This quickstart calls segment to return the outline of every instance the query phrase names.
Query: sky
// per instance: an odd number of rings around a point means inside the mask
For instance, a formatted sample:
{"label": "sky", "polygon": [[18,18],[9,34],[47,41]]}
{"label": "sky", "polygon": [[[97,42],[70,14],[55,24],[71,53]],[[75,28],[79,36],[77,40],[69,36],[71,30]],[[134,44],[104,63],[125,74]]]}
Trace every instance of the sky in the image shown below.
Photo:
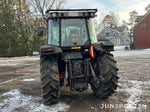
{"label": "sky", "polygon": [[150,5],[150,0],[67,0],[67,4],[68,6],[66,7],[71,8],[96,8],[98,9],[98,13],[97,14],[99,18],[101,13],[106,13],[106,14],[110,12],[114,12],[119,14],[120,18],[121,21],[123,19],[127,21],[129,20],[129,12],[136,10],[137,11],[139,15],[141,15],[145,14],[145,7],[147,7],[149,3]]}

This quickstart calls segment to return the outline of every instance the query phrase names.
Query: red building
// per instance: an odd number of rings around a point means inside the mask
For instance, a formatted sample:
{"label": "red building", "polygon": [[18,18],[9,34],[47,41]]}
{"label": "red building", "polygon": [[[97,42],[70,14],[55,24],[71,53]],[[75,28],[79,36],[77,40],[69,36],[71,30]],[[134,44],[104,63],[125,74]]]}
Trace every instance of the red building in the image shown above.
{"label": "red building", "polygon": [[150,13],[146,14],[143,18],[144,19],[142,19],[138,22],[134,28],[134,40],[135,48],[150,48]]}

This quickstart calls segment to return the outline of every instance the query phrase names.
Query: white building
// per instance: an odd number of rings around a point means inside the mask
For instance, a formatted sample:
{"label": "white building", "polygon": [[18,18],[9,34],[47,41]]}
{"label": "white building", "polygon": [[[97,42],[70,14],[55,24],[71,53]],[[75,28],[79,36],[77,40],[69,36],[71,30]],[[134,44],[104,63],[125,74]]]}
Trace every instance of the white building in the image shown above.
{"label": "white building", "polygon": [[131,42],[130,37],[128,37],[129,33],[128,35],[128,28],[126,26],[122,26],[120,27],[109,27],[102,29],[102,31],[98,34],[97,38],[98,36],[98,40],[105,39],[109,40],[110,41],[116,46],[124,46],[129,47]]}

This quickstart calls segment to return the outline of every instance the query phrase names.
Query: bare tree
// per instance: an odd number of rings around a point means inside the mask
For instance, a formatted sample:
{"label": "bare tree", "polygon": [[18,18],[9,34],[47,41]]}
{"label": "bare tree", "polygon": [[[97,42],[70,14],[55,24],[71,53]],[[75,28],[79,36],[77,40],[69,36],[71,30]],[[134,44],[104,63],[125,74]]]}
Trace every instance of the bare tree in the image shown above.
{"label": "bare tree", "polygon": [[109,12],[109,14],[104,13],[100,13],[96,19],[94,19],[95,26],[96,34],[99,34],[103,28],[113,26],[117,26],[120,19],[119,15],[118,14],[113,12]]}
{"label": "bare tree", "polygon": [[148,13],[150,13],[150,3],[146,8],[145,6],[145,11]]}
{"label": "bare tree", "polygon": [[102,25],[103,18],[104,18],[106,14],[105,13],[101,13],[97,16],[99,17],[94,18],[94,21],[96,34],[99,34],[103,28],[103,23]]}
{"label": "bare tree", "polygon": [[120,19],[119,15],[114,13],[115,12],[109,12],[109,14],[104,17],[102,21],[102,22],[104,26],[104,27],[108,27],[117,26]]}
{"label": "bare tree", "polygon": [[100,33],[103,27],[103,25],[95,19],[94,20],[95,27],[96,35],[98,35]]}
{"label": "bare tree", "polygon": [[65,1],[66,0],[33,0],[29,1],[34,10],[35,11],[42,16],[43,19],[46,20],[45,15],[45,11],[49,9],[56,9],[63,8]]}
{"label": "bare tree", "polygon": [[135,24],[135,20],[137,19],[138,13],[138,12],[134,10],[135,11],[129,12],[130,17],[128,22],[123,19],[122,22],[122,24],[126,26],[130,26],[132,28]]}
{"label": "bare tree", "polygon": [[127,21],[123,19],[122,22],[122,26],[124,26],[128,27],[130,25]]}
{"label": "bare tree", "polygon": [[117,26],[118,26],[120,18],[118,14],[113,12],[110,12],[110,14],[112,18],[112,25]]}
{"label": "bare tree", "polygon": [[102,24],[103,22],[104,27],[106,27],[110,26],[111,23],[113,19],[112,16],[108,15],[106,15],[103,19]]}
{"label": "bare tree", "polygon": [[130,16],[129,20],[129,24],[131,27],[131,28],[135,25],[135,21],[138,15],[138,12],[134,10],[135,11],[129,12]]}

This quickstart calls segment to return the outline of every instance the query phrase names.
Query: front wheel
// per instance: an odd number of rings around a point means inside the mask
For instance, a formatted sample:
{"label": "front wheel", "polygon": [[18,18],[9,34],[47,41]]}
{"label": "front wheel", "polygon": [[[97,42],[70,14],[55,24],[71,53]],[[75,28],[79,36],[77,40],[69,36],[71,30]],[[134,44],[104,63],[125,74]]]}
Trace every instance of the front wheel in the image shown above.
{"label": "front wheel", "polygon": [[99,82],[100,83],[91,83],[91,87],[93,91],[94,95],[95,95],[100,98],[103,99],[107,98],[114,93],[117,88],[118,79],[119,79],[118,75],[117,74],[118,68],[116,66],[116,61],[114,59],[112,54],[108,52],[106,54],[106,52],[102,54],[99,54],[93,62],[92,65],[94,69],[96,75],[97,75]]}

